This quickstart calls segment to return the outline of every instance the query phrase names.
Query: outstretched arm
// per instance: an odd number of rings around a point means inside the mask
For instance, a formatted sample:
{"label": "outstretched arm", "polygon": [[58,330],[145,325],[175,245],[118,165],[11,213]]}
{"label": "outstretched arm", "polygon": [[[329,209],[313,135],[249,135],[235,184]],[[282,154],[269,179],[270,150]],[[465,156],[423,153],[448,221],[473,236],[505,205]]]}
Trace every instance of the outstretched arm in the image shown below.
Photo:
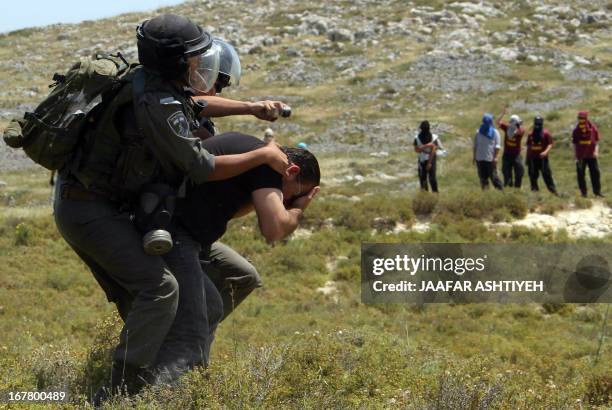
{"label": "outstretched arm", "polygon": [[507,111],[507,107],[506,105],[498,117],[496,123],[497,121],[498,126],[502,126],[501,125],[502,120],[505,115]]}
{"label": "outstretched arm", "polygon": [[280,101],[270,101],[268,100],[255,102],[239,101],[217,96],[194,96],[193,100],[203,100],[208,103],[203,109],[201,115],[205,117],[219,117],[235,115],[252,115],[260,119],[268,121],[276,121],[285,104]]}

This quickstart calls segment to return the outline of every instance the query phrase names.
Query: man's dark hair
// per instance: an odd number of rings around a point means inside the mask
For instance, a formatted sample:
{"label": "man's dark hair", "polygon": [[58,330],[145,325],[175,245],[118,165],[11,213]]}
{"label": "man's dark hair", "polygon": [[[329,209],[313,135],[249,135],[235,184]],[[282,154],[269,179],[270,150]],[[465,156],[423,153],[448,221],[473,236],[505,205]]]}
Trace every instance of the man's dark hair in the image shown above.
{"label": "man's dark hair", "polygon": [[289,162],[294,164],[300,167],[300,177],[303,182],[312,183],[317,187],[320,183],[320,170],[318,162],[314,155],[306,149],[287,147],[281,147],[282,151],[287,155]]}

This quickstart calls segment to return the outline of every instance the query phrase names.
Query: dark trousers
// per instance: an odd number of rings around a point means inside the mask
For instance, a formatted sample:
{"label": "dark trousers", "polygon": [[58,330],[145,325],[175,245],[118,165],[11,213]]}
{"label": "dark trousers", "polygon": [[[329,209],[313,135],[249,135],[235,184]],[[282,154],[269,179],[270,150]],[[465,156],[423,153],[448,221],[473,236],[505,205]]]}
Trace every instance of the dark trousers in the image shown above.
{"label": "dark trousers", "polygon": [[540,172],[549,191],[554,194],[558,194],[557,193],[555,185],[550,167],[548,157],[544,158],[535,158],[527,159],[527,164],[531,187],[531,191],[539,191],[538,180]]}
{"label": "dark trousers", "polygon": [[431,186],[432,192],[438,192],[437,180],[436,175],[436,156],[432,160],[431,168],[427,171],[427,165],[428,161],[418,161],[418,173],[420,184],[422,190],[428,191],[428,179]]}
{"label": "dark trousers", "polygon": [[489,186],[489,179],[495,188],[501,190],[503,189],[502,183],[498,176],[495,164],[491,161],[477,161],[477,166],[478,174],[480,181],[482,189],[487,189]]}
{"label": "dark trousers", "polygon": [[262,282],[259,274],[254,266],[245,258],[230,247],[220,242],[216,242],[211,245],[210,250],[204,249],[200,255],[201,259],[202,268],[205,273],[212,281],[220,293],[223,303],[223,320],[255,289],[262,286]]}
{"label": "dark trousers", "polygon": [[156,362],[156,366],[162,380],[174,380],[181,374],[196,365],[208,365],[210,349],[214,338],[214,333],[223,315],[223,305],[221,297],[217,289],[210,279],[202,270],[199,257],[201,247],[183,228],[177,228],[172,234],[175,245],[169,253],[164,255],[164,259],[174,274],[179,285],[179,295],[178,306],[175,319],[159,351]]}
{"label": "dark trousers", "polygon": [[521,186],[522,180],[524,173],[524,168],[522,163],[522,159],[520,155],[503,154],[502,159],[502,171],[504,183],[504,186],[520,188]]}
{"label": "dark trousers", "polygon": [[66,183],[60,178],[57,185],[54,206],[55,219],[58,229],[66,241],[90,268],[110,300],[115,302],[125,323],[120,335],[118,344],[114,353],[114,360],[131,366],[140,367],[152,365],[163,342],[174,320],[179,300],[179,285],[171,270],[162,257],[148,255],[143,251],[142,236],[135,228],[128,214],[119,210],[117,205],[103,200],[98,201],[65,199],[62,194]]}
{"label": "dark trousers", "polygon": [[214,339],[214,333],[219,323],[229,315],[254,289],[262,285],[259,275],[254,266],[230,247],[219,242],[215,242],[209,247],[201,248],[199,244],[192,240],[187,233],[179,228],[172,236],[183,245],[172,250],[165,258],[175,275],[180,287],[180,295],[176,318],[159,352],[157,360],[158,382],[173,382],[183,373],[198,364],[208,364],[211,346]]}
{"label": "dark trousers", "polygon": [[581,192],[583,196],[587,196],[587,188],[585,174],[586,168],[588,165],[593,192],[596,195],[601,195],[600,174],[597,158],[592,158],[590,159],[584,159],[576,161],[577,176],[578,185]]}

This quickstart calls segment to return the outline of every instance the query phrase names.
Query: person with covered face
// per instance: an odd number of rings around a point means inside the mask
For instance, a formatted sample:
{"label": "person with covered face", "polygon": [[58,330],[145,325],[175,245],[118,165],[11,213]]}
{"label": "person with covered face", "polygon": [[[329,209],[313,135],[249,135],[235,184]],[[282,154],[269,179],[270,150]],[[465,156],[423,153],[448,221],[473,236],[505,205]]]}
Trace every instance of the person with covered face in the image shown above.
{"label": "person with covered face", "polygon": [[[290,160],[290,165],[282,176],[268,166],[260,166],[221,183],[187,184],[186,195],[178,204],[177,217],[174,222],[176,229],[184,229],[199,242],[201,251],[193,247],[184,249],[182,256],[184,265],[191,265],[187,270],[190,274],[180,282],[180,296],[175,320],[158,354],[156,366],[158,377],[156,383],[173,383],[183,374],[197,365],[207,365],[216,328],[249,294],[262,285],[260,276],[251,263],[230,247],[219,242],[226,231],[231,220],[255,211],[262,236],[270,243],[281,240],[291,234],[298,226],[306,209],[320,189],[320,169],[316,157],[306,149],[282,147]],[[234,155],[259,149],[266,144],[254,136],[233,132],[213,136],[202,141],[202,146],[214,155]],[[202,258],[205,262],[200,264],[197,258]]]}
{"label": "person with covered face", "polygon": [[586,168],[588,165],[593,192],[597,196],[601,196],[600,173],[598,165],[598,145],[600,137],[597,127],[588,118],[588,114],[586,111],[578,112],[578,122],[572,133],[572,140],[576,162],[577,178],[579,188],[583,197],[587,197],[587,188],[585,174]]}
{"label": "person with covered face", "polygon": [[428,179],[432,192],[438,193],[438,188],[436,174],[436,153],[438,148],[441,148],[441,144],[438,135],[432,133],[430,129],[430,125],[428,121],[423,121],[420,125],[420,132],[415,136],[413,144],[415,152],[418,152],[418,173],[421,189],[427,191],[428,189]]}
{"label": "person with covered face", "polygon": [[544,119],[540,116],[535,116],[533,124],[533,128],[528,135],[527,142],[527,164],[531,187],[531,191],[539,191],[538,182],[540,172],[549,191],[557,196],[557,191],[555,186],[549,161],[549,154],[553,146],[553,139],[551,134],[548,130],[544,128]]}
{"label": "person with covered face", "polygon": [[520,188],[524,171],[521,155],[521,143],[525,132],[522,126],[522,121],[518,115],[511,115],[509,122],[502,121],[506,111],[505,107],[498,119],[497,123],[499,127],[504,133],[504,147],[502,157],[502,170],[504,186]]}
{"label": "person with covered face", "polygon": [[476,163],[479,177],[482,189],[487,189],[489,185],[489,179],[496,189],[503,190],[502,182],[497,175],[497,162],[498,156],[501,146],[501,138],[499,133],[495,128],[493,124],[494,119],[492,114],[485,113],[480,127],[477,131],[474,137],[473,150],[473,162]]}

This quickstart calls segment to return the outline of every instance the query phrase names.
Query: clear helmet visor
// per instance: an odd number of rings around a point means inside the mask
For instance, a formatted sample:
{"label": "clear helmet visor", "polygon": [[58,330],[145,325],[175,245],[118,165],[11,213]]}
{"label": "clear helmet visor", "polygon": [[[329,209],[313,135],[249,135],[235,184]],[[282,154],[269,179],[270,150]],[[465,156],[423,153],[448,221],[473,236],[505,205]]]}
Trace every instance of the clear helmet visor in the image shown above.
{"label": "clear helmet visor", "polygon": [[241,76],[241,65],[239,57],[234,47],[227,42],[219,38],[214,38],[212,43],[220,48],[220,62],[219,73],[223,75],[220,78],[222,87],[233,86],[239,85]]}
{"label": "clear helmet visor", "polygon": [[190,86],[195,90],[202,93],[208,93],[214,86],[219,74],[220,60],[220,48],[214,44],[207,51],[199,56],[199,62],[198,67],[190,76]]}

